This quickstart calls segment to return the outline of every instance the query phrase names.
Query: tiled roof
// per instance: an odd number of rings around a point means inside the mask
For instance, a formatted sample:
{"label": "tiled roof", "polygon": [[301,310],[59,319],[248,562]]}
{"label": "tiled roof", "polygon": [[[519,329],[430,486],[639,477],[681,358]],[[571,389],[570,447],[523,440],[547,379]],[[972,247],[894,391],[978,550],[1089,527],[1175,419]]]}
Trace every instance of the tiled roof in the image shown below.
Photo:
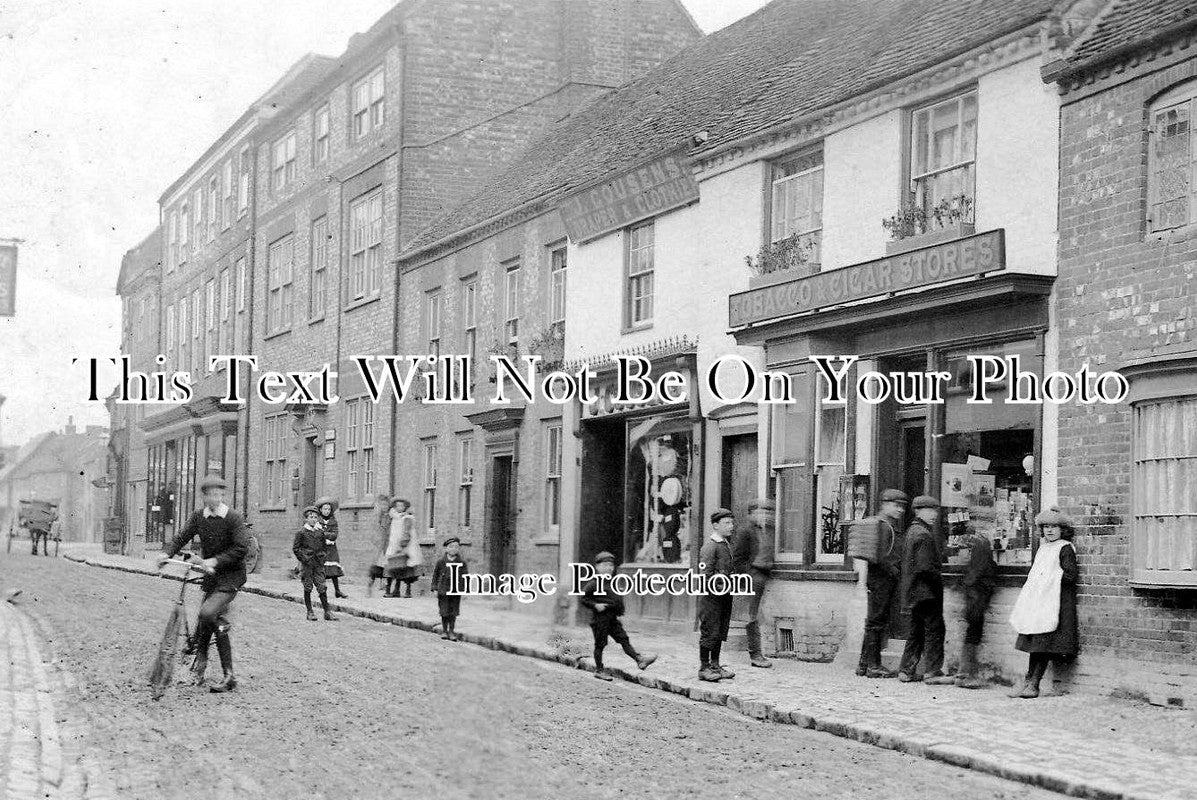
{"label": "tiled roof", "polygon": [[525,154],[469,200],[417,235],[408,254],[539,198],[589,184],[690,139],[696,132],[707,131],[708,139],[699,152],[716,148],[872,90],[1043,19],[1052,9],[1056,0],[776,0],[759,11],[694,43],[640,79],[611,92],[552,127]]}
{"label": "tiled roof", "polygon": [[1106,7],[1070,47],[1067,61],[1077,63],[1094,61],[1121,49],[1142,42],[1157,33],[1189,20],[1197,21],[1197,0],[1113,0]]}

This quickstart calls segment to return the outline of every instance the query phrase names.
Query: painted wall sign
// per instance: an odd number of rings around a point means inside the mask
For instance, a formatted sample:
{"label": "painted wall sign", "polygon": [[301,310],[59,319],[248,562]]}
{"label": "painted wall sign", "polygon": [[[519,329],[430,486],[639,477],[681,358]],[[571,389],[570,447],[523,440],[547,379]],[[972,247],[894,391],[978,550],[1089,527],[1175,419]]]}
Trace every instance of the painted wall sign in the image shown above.
{"label": "painted wall sign", "polygon": [[913,288],[1004,269],[1004,229],[997,229],[960,239],[844,268],[834,269],[791,281],[750,290],[729,296],[729,324],[733,328]]}
{"label": "painted wall sign", "polygon": [[575,193],[560,201],[559,210],[569,238],[575,243],[582,242],[674,208],[694,202],[699,199],[699,188],[688,165],[677,156],[667,155],[598,184]]}
{"label": "painted wall sign", "polygon": [[17,259],[17,247],[13,245],[0,245],[0,316],[15,316],[15,286]]}

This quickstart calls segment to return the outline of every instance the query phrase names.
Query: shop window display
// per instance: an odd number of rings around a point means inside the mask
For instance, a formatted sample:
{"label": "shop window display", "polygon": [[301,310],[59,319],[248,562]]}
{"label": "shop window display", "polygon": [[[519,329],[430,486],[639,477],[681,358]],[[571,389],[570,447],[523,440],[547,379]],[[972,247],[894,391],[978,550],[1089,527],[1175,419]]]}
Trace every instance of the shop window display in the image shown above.
{"label": "shop window display", "polygon": [[[974,351],[947,353],[946,369],[955,377],[945,393],[943,434],[939,437],[940,497],[948,534],[946,556],[949,563],[964,563],[969,555],[958,546],[969,530],[984,534],[992,541],[998,565],[1030,565],[1035,543],[1033,534],[1035,453],[1040,405],[1006,403],[1000,399],[1005,393],[1004,387],[996,387],[990,394],[993,404],[966,403],[973,389],[968,380],[972,369],[965,357]],[[1034,340],[1026,340],[987,349],[985,353],[1004,357],[1019,356],[1021,369],[1042,376],[1042,360]]]}
{"label": "shop window display", "polygon": [[692,461],[692,440],[689,420],[682,418],[655,418],[627,422],[628,462],[625,504],[626,528],[626,558],[632,562],[689,565],[693,542],[689,522],[690,488]]}

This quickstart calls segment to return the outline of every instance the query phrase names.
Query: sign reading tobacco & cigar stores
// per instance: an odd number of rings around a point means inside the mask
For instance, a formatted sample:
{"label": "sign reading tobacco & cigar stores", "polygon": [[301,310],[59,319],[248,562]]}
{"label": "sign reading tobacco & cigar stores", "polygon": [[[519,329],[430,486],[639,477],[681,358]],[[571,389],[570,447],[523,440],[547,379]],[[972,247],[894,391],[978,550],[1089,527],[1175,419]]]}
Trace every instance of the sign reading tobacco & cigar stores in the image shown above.
{"label": "sign reading tobacco & cigar stores", "polygon": [[998,229],[921,249],[747,291],[729,296],[729,326],[734,328],[913,288],[1005,269],[1004,230]]}
{"label": "sign reading tobacco & cigar stores", "polygon": [[575,243],[583,242],[671,209],[694,202],[699,198],[699,188],[688,165],[677,156],[667,155],[600,183],[575,193],[560,201],[559,210],[569,238]]}
{"label": "sign reading tobacco & cigar stores", "polygon": [[15,286],[17,255],[17,247],[13,245],[0,245],[0,316],[15,316]]}

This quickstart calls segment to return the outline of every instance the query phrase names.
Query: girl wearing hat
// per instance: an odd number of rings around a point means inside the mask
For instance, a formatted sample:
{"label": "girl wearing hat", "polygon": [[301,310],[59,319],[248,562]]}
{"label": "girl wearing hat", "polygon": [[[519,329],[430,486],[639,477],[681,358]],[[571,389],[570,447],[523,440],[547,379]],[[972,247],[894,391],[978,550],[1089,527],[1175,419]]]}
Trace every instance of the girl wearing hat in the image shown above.
{"label": "girl wearing hat", "polygon": [[327,549],[324,567],[325,576],[332,582],[336,598],[346,598],[349,596],[342,592],[339,585],[339,578],[345,575],[341,566],[337,541],[339,534],[339,526],[335,514],[339,504],[335,499],[326,496],[317,500],[316,504],[319,514],[320,522],[324,529]]}
{"label": "girl wearing hat", "polygon": [[1016,648],[1029,654],[1029,662],[1024,684],[1010,696],[1024,698],[1039,697],[1041,680],[1049,663],[1072,659],[1079,651],[1077,611],[1077,583],[1079,574],[1075,549],[1072,543],[1074,532],[1073,522],[1055,507],[1036,515],[1035,522],[1040,528],[1042,539],[1031,570],[1011,613],[1010,623],[1018,633]]}

